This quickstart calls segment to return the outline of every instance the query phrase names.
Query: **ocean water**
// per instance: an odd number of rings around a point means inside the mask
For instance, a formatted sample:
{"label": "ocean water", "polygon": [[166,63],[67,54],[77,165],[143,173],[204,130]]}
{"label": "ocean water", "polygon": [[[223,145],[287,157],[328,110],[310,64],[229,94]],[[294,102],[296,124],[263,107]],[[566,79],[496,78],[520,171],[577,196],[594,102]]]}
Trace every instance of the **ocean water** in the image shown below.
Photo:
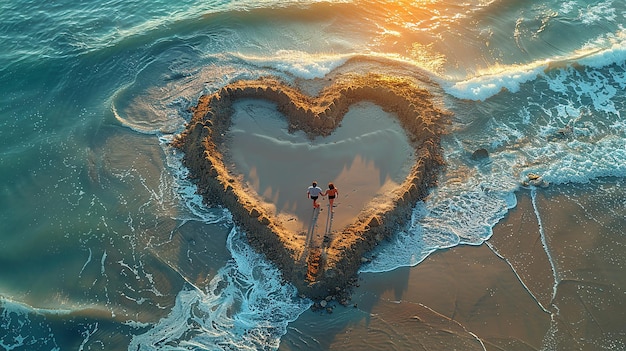
{"label": "ocean water", "polygon": [[[494,0],[392,2],[388,1],[107,1],[91,4],[80,1],[39,2],[17,0],[0,2],[0,262],[0,348],[10,350],[182,350],[277,349],[290,324],[309,308],[312,302],[298,297],[293,287],[281,284],[276,269],[250,248],[224,208],[203,206],[180,163],[181,155],[167,144],[190,117],[188,110],[201,94],[213,92],[234,80],[273,75],[288,81],[323,77],[334,69],[359,72],[398,72],[415,75],[454,116],[449,134],[443,139],[447,169],[426,203],[416,206],[409,228],[381,247],[374,260],[363,267],[363,272],[386,272],[399,267],[417,265],[434,251],[459,245],[479,245],[491,237],[493,226],[517,205],[515,193],[530,172],[538,174],[551,186],[588,183],[608,177],[622,179],[626,174],[626,125],[622,116],[626,101],[626,4],[622,1],[532,1]],[[479,147],[489,150],[489,160],[473,161],[469,156]]]}

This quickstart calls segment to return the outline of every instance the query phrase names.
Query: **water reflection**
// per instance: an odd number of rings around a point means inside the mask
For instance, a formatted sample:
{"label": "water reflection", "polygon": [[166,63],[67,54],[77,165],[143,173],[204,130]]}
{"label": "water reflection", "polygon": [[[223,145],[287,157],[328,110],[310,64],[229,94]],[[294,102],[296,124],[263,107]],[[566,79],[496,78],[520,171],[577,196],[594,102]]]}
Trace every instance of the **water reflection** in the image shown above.
{"label": "water reflection", "polygon": [[[341,125],[331,136],[309,140],[303,133],[287,134],[287,123],[272,103],[259,100],[247,100],[236,103],[228,146],[228,154],[233,162],[232,167],[243,176],[244,181],[265,201],[272,204],[276,213],[284,217],[287,227],[298,232],[306,232],[312,216],[312,201],[307,198],[306,189],[314,180],[325,191],[329,182],[333,182],[339,190],[333,228],[338,230],[348,225],[373,198],[383,195],[396,187],[407,175],[414,160],[412,149],[403,130],[392,114],[383,111],[379,106],[365,102],[353,105],[342,121]],[[322,212],[329,211],[327,199],[322,199]]]}

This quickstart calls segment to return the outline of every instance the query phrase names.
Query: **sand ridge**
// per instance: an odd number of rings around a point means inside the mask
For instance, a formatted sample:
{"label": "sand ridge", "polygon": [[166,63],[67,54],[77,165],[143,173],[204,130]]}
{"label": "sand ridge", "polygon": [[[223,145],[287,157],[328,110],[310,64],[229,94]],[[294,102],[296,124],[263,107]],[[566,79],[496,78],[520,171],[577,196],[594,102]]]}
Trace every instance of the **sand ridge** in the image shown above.
{"label": "sand ridge", "polygon": [[[250,244],[280,268],[284,279],[294,284],[303,295],[316,299],[338,295],[342,300],[368,253],[382,240],[390,236],[400,227],[406,225],[415,202],[426,199],[429,188],[436,184],[437,175],[444,165],[440,143],[440,138],[450,117],[449,113],[434,105],[430,93],[408,78],[371,74],[362,75],[346,74],[336,77],[314,97],[303,94],[302,90],[270,77],[256,80],[238,81],[224,87],[214,94],[203,95],[192,110],[193,116],[186,128],[171,144],[184,152],[183,161],[197,185],[198,191],[207,203],[226,206],[231,212],[235,221],[244,228]],[[287,119],[290,131],[303,130],[310,138],[329,135],[336,129],[350,106],[358,101],[370,101],[395,114],[406,132],[417,156],[417,161],[402,184],[391,193],[386,203],[368,211],[363,211],[340,233],[327,238],[321,243],[314,245],[289,230],[263,206],[258,197],[243,187],[240,175],[230,172],[224,150],[225,136],[231,124],[232,102],[248,98],[263,99],[274,102]]]}

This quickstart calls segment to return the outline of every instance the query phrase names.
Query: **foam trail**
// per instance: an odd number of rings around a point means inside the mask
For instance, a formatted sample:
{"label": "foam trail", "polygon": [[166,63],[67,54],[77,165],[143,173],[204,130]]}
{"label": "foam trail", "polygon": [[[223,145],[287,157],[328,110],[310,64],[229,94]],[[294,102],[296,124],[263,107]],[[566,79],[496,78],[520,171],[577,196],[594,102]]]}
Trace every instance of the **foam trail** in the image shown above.
{"label": "foam trail", "polygon": [[82,351],[86,348],[85,347],[89,341],[90,337],[95,334],[98,330],[98,323],[94,323],[92,330],[85,330],[80,334],[84,338],[79,347],[78,351]]}
{"label": "foam trail", "polygon": [[91,248],[88,248],[89,254],[87,259],[80,271],[78,275],[79,279],[80,278],[83,272],[87,265],[91,262],[92,258],[92,252]]}
{"label": "foam trail", "polygon": [[541,240],[543,246],[547,256],[550,263],[551,269],[553,273],[554,283],[553,287],[552,300],[556,299],[557,290],[560,280],[556,266],[548,245],[545,234],[544,229],[539,212],[537,207],[536,200],[537,193],[536,188],[533,187],[531,190],[531,195],[532,203],[535,214],[537,218]]}

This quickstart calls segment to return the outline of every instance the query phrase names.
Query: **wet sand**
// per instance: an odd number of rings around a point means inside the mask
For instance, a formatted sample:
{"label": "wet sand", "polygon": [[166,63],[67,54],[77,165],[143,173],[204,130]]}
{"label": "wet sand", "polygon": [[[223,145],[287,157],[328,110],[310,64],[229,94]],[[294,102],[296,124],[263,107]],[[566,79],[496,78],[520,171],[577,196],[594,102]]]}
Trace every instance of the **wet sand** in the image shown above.
{"label": "wet sand", "polygon": [[398,269],[387,273],[360,275],[360,286],[355,292],[349,308],[334,308],[332,316],[310,311],[290,325],[290,330],[282,340],[280,350],[501,350],[620,350],[625,348],[626,332],[624,328],[626,279],[623,273],[626,261],[623,251],[626,241],[621,228],[626,224],[626,209],[624,181],[611,181],[582,187],[564,186],[538,190],[536,198],[537,217],[530,191],[524,190],[518,193],[518,205],[495,227],[492,239],[480,246],[461,246],[436,252],[415,267]]}
{"label": "wet sand", "polygon": [[276,108],[275,104],[266,101],[249,99],[234,103],[233,123],[228,133],[227,152],[233,162],[230,166],[233,173],[243,174],[243,182],[265,202],[264,206],[273,208],[273,214],[281,219],[287,229],[305,236],[312,221],[312,200],[307,199],[306,190],[313,181],[317,181],[319,187],[326,191],[328,182],[333,182],[339,191],[331,223],[328,213],[330,209],[328,197],[319,197],[319,202],[322,206],[322,212],[317,216],[316,234],[322,235],[341,231],[352,222],[366,206],[374,206],[403,183],[416,159],[406,134],[394,116],[373,103],[363,102],[352,105],[339,126],[331,135],[310,140],[303,132],[289,134],[286,119]]}

